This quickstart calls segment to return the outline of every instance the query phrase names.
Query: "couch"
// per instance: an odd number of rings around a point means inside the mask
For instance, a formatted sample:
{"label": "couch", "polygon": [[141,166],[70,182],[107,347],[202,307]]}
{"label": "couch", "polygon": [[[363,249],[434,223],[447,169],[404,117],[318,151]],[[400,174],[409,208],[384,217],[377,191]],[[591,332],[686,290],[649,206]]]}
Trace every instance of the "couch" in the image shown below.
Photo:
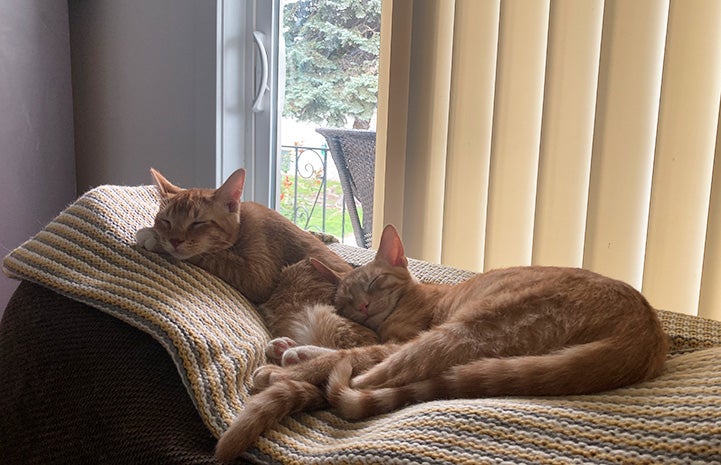
{"label": "couch", "polygon": [[[83,195],[40,232],[4,258],[4,273],[22,281],[7,307],[0,325],[0,464],[98,463],[107,464],[212,464],[216,438],[227,428],[250,395],[252,370],[265,362],[264,347],[270,337],[255,309],[243,296],[216,278],[191,265],[135,248],[134,231],[151,224],[160,202],[153,187],[100,186]],[[544,398],[493,398],[427,402],[359,422],[347,422],[328,410],[292,415],[267,432],[237,463],[267,464],[406,463],[451,464],[512,463],[721,463],[721,322],[659,310],[663,325],[673,342],[665,374],[654,380],[597,395]],[[411,269],[424,281],[459,282],[473,273],[411,259]],[[334,243],[330,247],[353,264],[361,264],[373,258],[372,251]]]}

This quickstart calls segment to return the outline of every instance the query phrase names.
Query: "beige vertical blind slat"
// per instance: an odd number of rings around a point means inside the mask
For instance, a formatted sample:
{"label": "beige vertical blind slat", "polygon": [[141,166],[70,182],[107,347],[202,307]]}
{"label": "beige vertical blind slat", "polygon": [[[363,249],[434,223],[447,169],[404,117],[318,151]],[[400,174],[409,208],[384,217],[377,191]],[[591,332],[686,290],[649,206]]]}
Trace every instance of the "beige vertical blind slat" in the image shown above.
{"label": "beige vertical blind slat", "polygon": [[699,307],[698,315],[704,317],[721,321],[721,112],[719,112],[719,118],[717,126],[714,169],[710,198],[708,221],[705,244],[705,254],[703,266]]}
{"label": "beige vertical blind slat", "polygon": [[593,156],[592,160],[584,267],[627,282],[637,288],[641,287],[654,149],[656,133],[668,9],[668,1],[656,0],[607,0],[605,7]]}
{"label": "beige vertical blind slat", "polygon": [[459,268],[480,271],[483,267],[489,170],[493,116],[500,1],[457,0],[455,12],[452,72],[443,225],[442,262]]}
{"label": "beige vertical blind slat", "polygon": [[531,254],[542,115],[545,66],[548,30],[549,1],[535,1],[505,0],[501,5],[497,73],[490,174],[490,192],[488,207],[484,268],[488,269],[511,265],[528,265],[531,261]]}
{"label": "beige vertical blind slat", "polygon": [[582,266],[583,254],[596,102],[603,13],[603,1],[554,0],[551,4],[542,133],[533,250],[533,264]]}
{"label": "beige vertical blind slat", "polygon": [[663,303],[663,307],[673,311],[697,314],[706,233],[721,89],[721,50],[718,46],[721,35],[721,1],[687,0],[682,3],[672,2],[669,16],[656,152],[655,157],[643,286],[643,292],[652,304]]}
{"label": "beige vertical blind slat", "polygon": [[382,4],[381,21],[381,47],[379,65],[378,111],[376,149],[376,164],[374,190],[373,245],[377,249],[383,226],[388,223],[396,225],[402,238],[404,235],[403,227],[404,191],[408,110],[408,93],[410,74],[410,61],[412,41],[412,31],[413,3],[405,0],[384,0]]}
{"label": "beige vertical blind slat", "polygon": [[441,261],[441,240],[445,178],[445,158],[447,142],[453,36],[454,2],[414,2],[413,15],[413,46],[411,52],[411,83],[409,89],[408,139],[406,156],[403,229],[415,231],[412,235],[406,234],[404,240],[406,251],[409,255],[434,262]]}

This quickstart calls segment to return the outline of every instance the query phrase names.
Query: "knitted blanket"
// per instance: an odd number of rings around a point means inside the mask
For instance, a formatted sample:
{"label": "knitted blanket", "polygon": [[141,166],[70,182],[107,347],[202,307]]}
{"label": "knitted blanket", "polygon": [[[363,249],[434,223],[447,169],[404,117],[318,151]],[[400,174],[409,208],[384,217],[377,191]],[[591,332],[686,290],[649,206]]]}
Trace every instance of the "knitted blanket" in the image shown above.
{"label": "knitted blanket", "polygon": [[[666,373],[655,380],[597,395],[550,398],[497,398],[427,402],[363,421],[348,422],[327,411],[295,415],[265,434],[245,458],[256,463],[290,464],[351,463],[721,463],[721,323],[660,310],[661,321],[674,342]],[[114,316],[151,335],[168,351],[204,423],[218,437],[229,425],[248,399],[252,371],[265,362],[264,347],[270,337],[259,315],[243,296],[220,280],[187,263],[137,249],[134,245],[134,231],[152,224],[159,200],[153,187],[102,186],[83,195],[40,232],[6,257],[2,266],[7,276],[32,281]],[[424,281],[458,282],[469,277],[471,273],[413,260],[410,268]],[[332,249],[351,262],[360,264],[372,259],[373,252],[335,244]]]}

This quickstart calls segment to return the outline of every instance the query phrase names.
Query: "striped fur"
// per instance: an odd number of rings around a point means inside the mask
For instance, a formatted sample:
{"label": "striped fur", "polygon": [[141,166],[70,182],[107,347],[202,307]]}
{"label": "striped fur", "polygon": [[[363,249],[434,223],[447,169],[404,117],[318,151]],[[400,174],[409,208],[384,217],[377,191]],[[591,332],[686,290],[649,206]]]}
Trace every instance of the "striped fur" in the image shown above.
{"label": "striped fur", "polygon": [[605,364],[616,363],[625,355],[618,351],[618,341],[609,339],[575,346],[560,350],[552,354],[541,355],[482,359],[449,368],[439,375],[398,386],[369,389],[351,387],[353,365],[349,359],[343,359],[335,366],[329,377],[327,392],[329,401],[343,417],[356,420],[392,411],[410,404],[442,399],[489,397],[500,396],[559,396],[588,394],[616,388],[657,376],[660,372],[655,368],[651,370],[641,364],[618,374],[615,378],[610,378]]}
{"label": "striped fur", "polygon": [[241,412],[226,431],[220,438],[215,448],[215,457],[221,461],[228,462],[239,456],[255,443],[262,433],[277,423],[279,419],[286,417],[294,412],[312,410],[327,406],[323,392],[316,386],[306,382],[287,380],[282,380],[250,398]]}
{"label": "striped fur", "polygon": [[140,247],[190,262],[219,277],[237,289],[253,303],[259,304],[269,299],[279,281],[283,268],[312,256],[322,260],[336,271],[348,271],[351,267],[311,233],[302,230],[278,212],[255,202],[240,202],[245,180],[245,171],[239,168],[217,189],[206,189],[198,188],[182,189],[172,184],[156,170],[151,170],[162,199],[160,208],[156,215],[153,227],[140,229],[136,235]]}
{"label": "striped fur", "polygon": [[357,419],[391,411],[408,404],[438,399],[502,396],[552,396],[586,394],[613,389],[656,377],[662,373],[669,344],[654,310],[638,291],[625,284],[582,269],[547,267],[522,267],[486,272],[456,286],[421,284],[410,275],[400,239],[392,225],[384,230],[376,260],[342,277],[335,302],[343,315],[377,329],[384,340],[408,340],[379,363],[351,379],[353,364],[346,361],[338,365],[329,376],[328,395],[330,403],[346,418]]}
{"label": "striped fur", "polygon": [[317,345],[332,348],[347,348],[377,343],[377,334],[368,328],[338,315],[332,305],[336,292],[336,286],[321,278],[309,260],[305,259],[282,269],[278,283],[269,299],[258,307],[270,332],[273,337],[289,337],[298,344]]}

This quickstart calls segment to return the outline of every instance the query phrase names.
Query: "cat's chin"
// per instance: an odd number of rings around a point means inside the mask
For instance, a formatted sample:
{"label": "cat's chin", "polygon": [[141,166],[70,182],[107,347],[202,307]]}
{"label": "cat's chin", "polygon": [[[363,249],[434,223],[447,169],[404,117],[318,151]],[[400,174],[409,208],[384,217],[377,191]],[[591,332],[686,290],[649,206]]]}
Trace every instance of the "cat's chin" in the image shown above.
{"label": "cat's chin", "polygon": [[387,311],[382,313],[378,313],[374,315],[370,315],[362,324],[376,331],[377,331],[381,324],[385,319],[387,315]]}
{"label": "cat's chin", "polygon": [[186,254],[172,253],[171,256],[179,260],[184,261],[185,261],[192,258],[195,255],[190,254]]}
{"label": "cat's chin", "polygon": [[166,252],[172,257],[182,261],[188,260],[200,254],[196,253],[192,253],[187,251],[169,250],[166,249]]}

